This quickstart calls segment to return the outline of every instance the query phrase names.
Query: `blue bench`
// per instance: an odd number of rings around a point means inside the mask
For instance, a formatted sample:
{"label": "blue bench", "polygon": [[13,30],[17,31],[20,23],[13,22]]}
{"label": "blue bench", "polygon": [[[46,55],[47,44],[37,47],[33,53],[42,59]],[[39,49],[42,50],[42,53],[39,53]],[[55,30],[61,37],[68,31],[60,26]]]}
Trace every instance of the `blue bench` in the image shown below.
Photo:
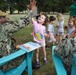
{"label": "blue bench", "polygon": [[[0,58],[0,66],[1,66],[14,59],[22,55],[26,54],[24,59],[22,63],[18,66],[5,72],[2,72],[0,69],[0,75],[21,75],[24,70],[29,74],[27,75],[32,75],[32,63],[33,51],[38,48],[41,47],[39,44],[33,42],[29,42],[22,45],[25,45],[23,46],[18,47],[21,49],[16,52],[4,57]],[[29,45],[31,49],[29,50],[27,47],[28,47]],[[26,49],[25,46],[27,46]]]}
{"label": "blue bench", "polygon": [[[67,73],[63,65],[61,58],[60,58],[54,54],[54,48],[57,46],[53,46],[52,49],[52,56],[54,63],[54,64],[56,71],[57,75],[67,75]],[[71,75],[76,75],[76,54],[74,54],[73,65],[72,66]]]}
{"label": "blue bench", "polygon": [[[20,49],[20,50],[7,56],[0,58],[0,66],[1,66],[14,59],[22,55],[26,54],[26,57],[25,57],[23,62],[18,66],[14,68],[7,71],[8,72],[2,72],[0,69],[0,75],[21,75],[24,70],[27,71],[28,75],[32,75],[32,54],[34,53],[30,52],[28,53],[24,50]],[[27,68],[26,69],[26,67],[27,67]]]}
{"label": "blue bench", "polygon": [[76,75],[76,53],[74,56],[73,62],[71,75]]}
{"label": "blue bench", "polygon": [[56,74],[59,75],[67,75],[66,71],[63,65],[61,58],[60,58],[54,54],[54,48],[57,46],[53,46],[52,49],[52,56],[54,63],[55,68],[56,70]]}

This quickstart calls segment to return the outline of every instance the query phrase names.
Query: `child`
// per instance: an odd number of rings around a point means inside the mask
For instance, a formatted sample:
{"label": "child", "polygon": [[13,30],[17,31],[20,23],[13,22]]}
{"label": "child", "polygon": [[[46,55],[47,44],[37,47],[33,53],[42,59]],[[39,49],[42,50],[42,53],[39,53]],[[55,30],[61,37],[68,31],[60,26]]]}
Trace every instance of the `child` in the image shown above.
{"label": "child", "polygon": [[68,35],[72,33],[73,30],[74,32],[75,28],[74,24],[73,20],[74,22],[74,17],[70,17],[68,23]]}
{"label": "child", "polygon": [[49,36],[50,37],[46,40],[48,40],[46,45],[46,49],[48,46],[48,42],[52,42],[53,44],[53,46],[56,41],[55,37],[54,36],[54,28],[53,24],[55,23],[56,18],[54,16],[50,16],[49,19],[49,23],[47,29],[47,33]]}
{"label": "child", "polygon": [[[59,43],[54,50],[54,52],[57,56],[61,58],[65,69],[67,73],[67,75],[71,75],[71,70],[75,69],[76,68],[72,68],[72,67],[74,63],[72,63],[74,58],[73,56],[76,54],[76,30],[73,30],[68,36],[67,34],[67,38],[66,38]],[[73,21],[73,25],[75,26],[76,29],[76,18],[75,17],[71,17],[69,18],[73,20],[72,21],[71,24]],[[70,40],[70,38],[71,38],[71,39]]]}
{"label": "child", "polygon": [[[46,23],[48,20],[48,18],[46,14],[44,13],[39,13],[41,14],[37,17],[37,21],[34,20],[34,18],[32,18],[33,28],[33,33],[32,33],[34,41],[40,44],[42,48],[43,52],[43,60],[45,64],[47,62],[46,55],[45,44],[45,40],[46,32],[45,34],[46,30],[46,26],[45,28]],[[39,61],[39,49],[37,49],[36,52],[36,61],[34,65],[36,66],[40,64]]]}
{"label": "child", "polygon": [[57,27],[56,40],[57,43],[61,41],[64,36],[64,18],[62,14],[60,13],[58,13],[57,16],[58,22]]}

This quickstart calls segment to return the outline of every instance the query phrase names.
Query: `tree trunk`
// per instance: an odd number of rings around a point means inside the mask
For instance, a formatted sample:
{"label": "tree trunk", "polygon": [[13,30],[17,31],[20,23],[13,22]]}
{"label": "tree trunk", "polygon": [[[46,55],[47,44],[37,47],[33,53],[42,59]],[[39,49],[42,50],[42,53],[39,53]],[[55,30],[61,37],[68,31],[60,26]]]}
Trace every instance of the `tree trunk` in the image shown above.
{"label": "tree trunk", "polygon": [[11,7],[10,10],[10,14],[14,13],[13,12]]}

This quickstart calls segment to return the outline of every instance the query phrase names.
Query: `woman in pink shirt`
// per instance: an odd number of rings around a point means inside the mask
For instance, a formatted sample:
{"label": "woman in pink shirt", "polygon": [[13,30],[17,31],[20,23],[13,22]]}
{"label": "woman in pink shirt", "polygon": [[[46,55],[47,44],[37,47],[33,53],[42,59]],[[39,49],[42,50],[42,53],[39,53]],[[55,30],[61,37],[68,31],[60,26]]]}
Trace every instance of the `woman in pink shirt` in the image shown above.
{"label": "woman in pink shirt", "polygon": [[[47,62],[46,57],[45,43],[45,36],[47,36],[46,33],[46,26],[45,28],[46,23],[48,20],[48,18],[46,14],[44,13],[40,13],[37,18],[37,21],[33,20],[35,19],[33,17],[32,20],[33,25],[32,23],[33,27],[33,40],[41,45],[43,52],[43,58],[44,56],[43,60],[45,64]],[[38,59],[39,55],[39,49],[37,49],[36,52],[36,60],[35,65],[39,65],[39,57]]]}

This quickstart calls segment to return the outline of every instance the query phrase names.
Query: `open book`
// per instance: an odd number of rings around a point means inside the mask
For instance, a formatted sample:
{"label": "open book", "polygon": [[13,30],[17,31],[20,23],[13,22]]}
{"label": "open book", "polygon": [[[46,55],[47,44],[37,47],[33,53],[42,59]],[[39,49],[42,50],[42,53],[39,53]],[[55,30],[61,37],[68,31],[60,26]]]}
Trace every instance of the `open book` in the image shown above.
{"label": "open book", "polygon": [[27,43],[20,45],[19,48],[20,48],[27,51],[28,52],[29,52],[41,47],[42,46],[37,43],[31,42],[27,42]]}

